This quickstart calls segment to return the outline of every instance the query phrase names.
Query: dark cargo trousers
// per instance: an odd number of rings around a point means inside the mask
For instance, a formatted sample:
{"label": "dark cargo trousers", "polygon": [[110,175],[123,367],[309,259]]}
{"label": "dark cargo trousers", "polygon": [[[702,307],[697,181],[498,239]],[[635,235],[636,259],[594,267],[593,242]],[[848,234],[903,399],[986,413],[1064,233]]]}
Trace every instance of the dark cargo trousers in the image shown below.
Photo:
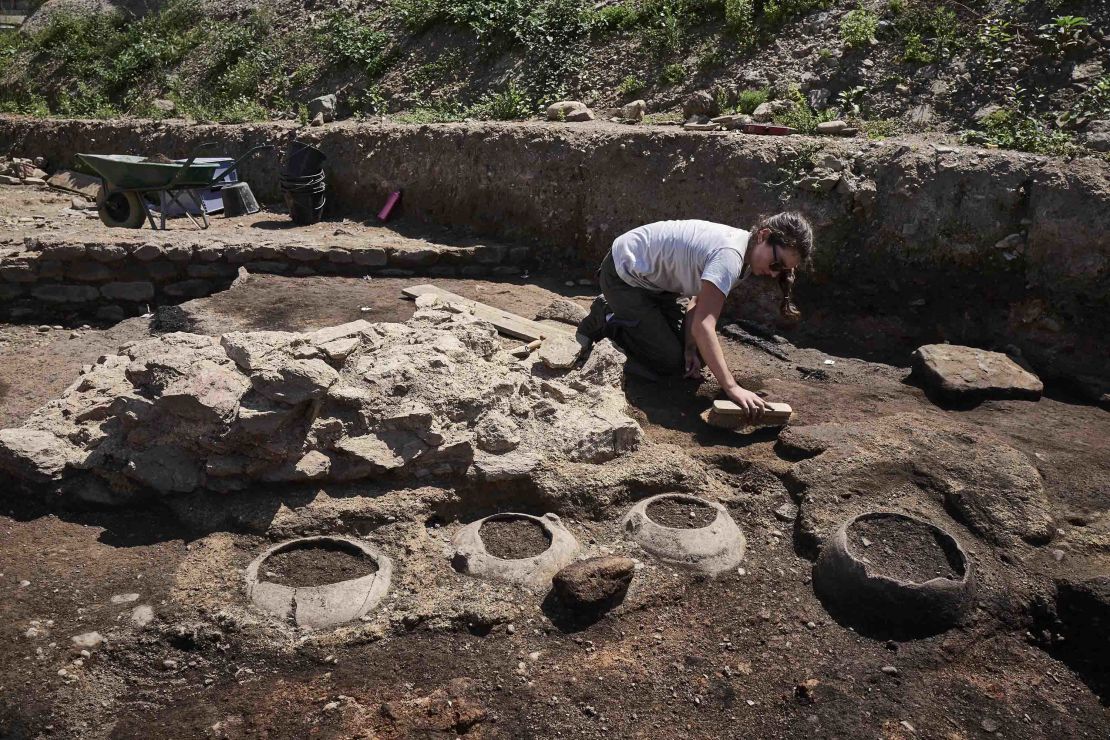
{"label": "dark cargo trousers", "polygon": [[685,343],[683,329],[685,307],[676,293],[655,292],[627,284],[617,273],[611,251],[605,258],[599,271],[599,280],[603,295],[614,317],[607,325],[607,335],[632,357],[660,375],[674,375],[683,373]]}

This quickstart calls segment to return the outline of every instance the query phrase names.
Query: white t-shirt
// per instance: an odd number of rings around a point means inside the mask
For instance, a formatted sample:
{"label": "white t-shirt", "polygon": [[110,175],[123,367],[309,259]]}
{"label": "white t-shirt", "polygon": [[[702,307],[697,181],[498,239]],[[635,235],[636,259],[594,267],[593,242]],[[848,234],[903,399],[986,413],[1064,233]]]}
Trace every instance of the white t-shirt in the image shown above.
{"label": "white t-shirt", "polygon": [[669,292],[691,297],[700,293],[703,280],[709,281],[726,295],[745,276],[744,261],[750,233],[741,229],[702,220],[673,220],[652,223],[639,227],[619,236],[613,243],[612,254],[617,274],[630,285],[657,292]]}

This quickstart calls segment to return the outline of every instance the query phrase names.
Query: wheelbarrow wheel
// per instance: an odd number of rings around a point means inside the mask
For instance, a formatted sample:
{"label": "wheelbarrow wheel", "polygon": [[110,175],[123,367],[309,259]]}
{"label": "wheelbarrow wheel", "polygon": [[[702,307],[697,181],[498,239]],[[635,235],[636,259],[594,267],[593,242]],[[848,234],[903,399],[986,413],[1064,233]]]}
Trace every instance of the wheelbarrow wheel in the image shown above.
{"label": "wheelbarrow wheel", "polygon": [[98,190],[96,200],[101,221],[108,227],[137,229],[142,227],[146,217],[139,194],[132,192],[110,192],[102,185]]}

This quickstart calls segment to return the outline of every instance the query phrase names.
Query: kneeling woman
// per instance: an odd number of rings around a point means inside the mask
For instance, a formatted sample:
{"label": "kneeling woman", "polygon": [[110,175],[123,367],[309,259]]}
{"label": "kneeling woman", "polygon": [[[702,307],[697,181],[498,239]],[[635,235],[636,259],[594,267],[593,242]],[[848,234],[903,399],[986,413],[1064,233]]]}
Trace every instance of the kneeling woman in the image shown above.
{"label": "kneeling woman", "polygon": [[[705,361],[728,398],[754,415],[766,407],[760,396],[741,387],[730,373],[717,337],[716,325],[729,291],[751,274],[779,279],[784,291],[783,313],[794,312],[789,296],[795,270],[810,263],[814,249],[812,227],[802,214],[787,212],[763,219],[750,231],[701,220],[662,221],[641,226],[616,238],[599,271],[602,292],[579,330],[594,341],[608,336],[635,359],[660,374],[696,376]],[[677,301],[690,298],[685,308]]]}

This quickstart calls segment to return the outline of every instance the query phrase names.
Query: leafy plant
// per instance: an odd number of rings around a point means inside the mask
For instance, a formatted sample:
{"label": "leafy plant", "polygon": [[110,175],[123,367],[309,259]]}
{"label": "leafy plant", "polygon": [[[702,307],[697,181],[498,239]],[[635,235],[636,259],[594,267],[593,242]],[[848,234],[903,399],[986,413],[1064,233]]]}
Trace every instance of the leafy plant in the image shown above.
{"label": "leafy plant", "polygon": [[984,62],[991,67],[1001,67],[1006,63],[1008,54],[1011,50],[1016,38],[1009,20],[998,17],[985,17],[979,25],[976,36],[975,45],[980,50]]}
{"label": "leafy plant", "polygon": [[770,96],[770,91],[767,87],[762,89],[753,89],[745,90],[739,93],[736,106],[737,112],[748,115],[752,114],[757,107],[768,100]]}
{"label": "leafy plant", "polygon": [[640,14],[634,4],[616,3],[589,12],[588,21],[591,34],[594,38],[603,38],[618,32],[623,32],[635,27],[640,22]]}
{"label": "leafy plant", "polygon": [[684,68],[679,64],[676,63],[665,66],[662,70],[660,76],[660,80],[663,85],[670,86],[676,85],[682,82],[686,79],[686,73]]}
{"label": "leafy plant", "polygon": [[847,45],[853,48],[860,48],[871,45],[878,27],[879,17],[874,13],[861,7],[846,14],[842,19],[840,25],[840,34]]}
{"label": "leafy plant", "polygon": [[928,64],[934,62],[935,58],[919,33],[908,33],[904,39],[904,48],[902,56],[903,61],[907,63]]}
{"label": "leafy plant", "polygon": [[1063,54],[1078,46],[1082,43],[1086,30],[1091,25],[1085,17],[1067,15],[1055,17],[1052,23],[1039,26],[1039,38],[1054,46],[1058,53]]}
{"label": "leafy plant", "polygon": [[1110,75],[1104,75],[1080,95],[1071,106],[1058,120],[1061,125],[1065,125],[1083,118],[1093,119],[1102,118],[1110,118]]}
{"label": "leafy plant", "polygon": [[646,84],[634,75],[627,75],[617,87],[618,94],[622,97],[629,97],[637,94],[646,89]]}
{"label": "leafy plant", "polygon": [[726,27],[733,37],[743,45],[755,44],[756,21],[753,0],[724,0],[724,14]]}
{"label": "leafy plant", "polygon": [[812,134],[816,129],[816,124],[835,119],[838,113],[833,109],[817,112],[812,109],[805,97],[797,87],[793,87],[784,99],[791,103],[790,107],[774,117],[774,122],[795,129],[802,134]]}
{"label": "leafy plant", "polygon": [[389,51],[392,40],[388,33],[370,26],[365,19],[340,11],[334,11],[327,16],[317,35],[317,43],[324,49],[328,59],[334,63],[350,65],[363,71],[372,79],[384,72],[390,57]]}
{"label": "leafy plant", "polygon": [[858,86],[841,91],[837,97],[837,106],[841,112],[847,115],[858,116],[862,114],[863,97],[867,91],[867,88],[863,86]]}
{"label": "leafy plant", "polygon": [[966,42],[961,33],[962,27],[956,14],[950,7],[935,6],[922,0],[905,0],[897,4],[891,3],[888,7],[892,13],[894,30],[903,39],[903,59],[908,62],[931,63],[948,57]]}
{"label": "leafy plant", "polygon": [[1057,156],[1067,156],[1075,154],[1078,148],[1066,133],[1052,130],[1047,123],[1012,108],[1002,108],[988,115],[982,122],[982,130],[971,133],[967,138],[977,138],[987,143],[1003,148]]}
{"label": "leafy plant", "polygon": [[510,81],[502,91],[489,94],[479,103],[467,112],[473,118],[499,120],[512,120],[528,117],[531,112],[528,96],[514,81]]}

